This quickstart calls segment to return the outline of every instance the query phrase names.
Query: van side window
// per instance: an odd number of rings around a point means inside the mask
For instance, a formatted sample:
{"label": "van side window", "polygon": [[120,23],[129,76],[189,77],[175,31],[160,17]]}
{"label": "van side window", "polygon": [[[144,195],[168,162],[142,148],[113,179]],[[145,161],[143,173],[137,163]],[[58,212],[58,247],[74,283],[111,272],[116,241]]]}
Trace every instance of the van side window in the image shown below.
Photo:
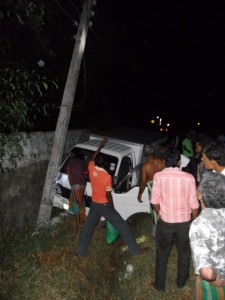
{"label": "van side window", "polygon": [[117,182],[119,183],[132,169],[133,168],[132,163],[132,161],[130,157],[128,156],[124,157],[123,156],[120,167],[118,174],[118,178]]}
{"label": "van side window", "polygon": [[127,176],[125,176],[123,180],[119,182],[118,183],[113,191],[118,194],[129,192],[128,191],[139,184],[139,180],[141,164],[139,164],[128,173]]}

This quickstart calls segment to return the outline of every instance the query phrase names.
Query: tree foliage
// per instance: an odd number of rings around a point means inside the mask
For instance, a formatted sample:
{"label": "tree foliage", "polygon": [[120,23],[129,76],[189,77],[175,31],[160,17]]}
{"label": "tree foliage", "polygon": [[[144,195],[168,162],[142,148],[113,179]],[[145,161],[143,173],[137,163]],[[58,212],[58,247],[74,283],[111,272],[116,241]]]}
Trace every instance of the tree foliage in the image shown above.
{"label": "tree foliage", "polygon": [[53,104],[49,103],[48,96],[51,90],[57,88],[57,80],[49,77],[45,70],[41,69],[37,64],[37,60],[41,55],[50,56],[54,56],[54,54],[50,49],[50,45],[49,40],[44,31],[44,19],[45,13],[43,1],[8,1],[3,1],[0,5],[0,10],[1,32],[7,33],[1,38],[0,47],[2,55],[0,62],[0,124],[0,171],[4,172],[6,169],[3,162],[7,159],[11,167],[16,167],[16,162],[23,154],[22,147],[22,143],[25,142],[28,135],[20,132],[26,132],[30,131],[38,114],[43,114],[47,115],[50,108]]}

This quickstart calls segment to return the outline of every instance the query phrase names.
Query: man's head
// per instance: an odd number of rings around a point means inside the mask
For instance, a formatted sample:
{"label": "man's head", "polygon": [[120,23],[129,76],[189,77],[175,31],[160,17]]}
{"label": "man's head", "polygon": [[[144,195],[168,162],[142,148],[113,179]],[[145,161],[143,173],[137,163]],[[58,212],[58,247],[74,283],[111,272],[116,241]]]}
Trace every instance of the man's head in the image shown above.
{"label": "man's head", "polygon": [[207,144],[203,147],[202,160],[206,169],[213,170],[220,172],[225,168],[225,143],[221,142],[212,142]]}
{"label": "man's head", "polygon": [[167,142],[164,142],[160,144],[159,148],[160,154],[164,156],[167,150],[171,147],[172,147],[171,143]]}
{"label": "man's head", "polygon": [[155,151],[153,146],[151,145],[146,145],[144,148],[144,156],[147,157],[151,157],[155,155]]}
{"label": "man's head", "polygon": [[169,148],[165,154],[165,158],[164,158],[166,166],[167,167],[179,167],[181,158],[181,155],[179,150],[175,148],[170,148],[170,150]]}
{"label": "man's head", "polygon": [[99,167],[104,168],[105,164],[104,156],[100,154],[99,153],[95,159],[95,164]]}
{"label": "man's head", "polygon": [[202,200],[205,206],[206,207],[219,209],[220,208],[225,208],[225,176],[219,173],[215,172],[208,172],[204,174],[199,186],[199,191],[202,197]]}
{"label": "man's head", "polygon": [[78,152],[78,153],[75,154],[75,158],[77,158],[77,159],[85,161],[84,155]]}

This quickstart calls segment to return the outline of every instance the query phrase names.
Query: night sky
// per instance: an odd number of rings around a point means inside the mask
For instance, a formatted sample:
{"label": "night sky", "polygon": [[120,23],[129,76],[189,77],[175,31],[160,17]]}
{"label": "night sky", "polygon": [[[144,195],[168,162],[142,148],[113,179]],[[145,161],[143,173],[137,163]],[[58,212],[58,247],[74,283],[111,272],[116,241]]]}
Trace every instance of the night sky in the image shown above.
{"label": "night sky", "polygon": [[[225,78],[225,5],[223,1],[191,1],[181,1],[157,0],[151,1],[106,0],[98,1],[94,9],[95,14],[91,21],[94,25],[88,30],[87,42],[83,61],[81,67],[70,124],[70,128],[102,128],[122,126],[130,126],[154,128],[150,121],[158,115],[162,118],[164,123],[170,123],[172,130],[183,132],[191,128],[198,128],[199,130],[224,131],[224,114]],[[58,53],[62,65],[58,72],[63,74],[61,82],[61,86],[56,98],[60,103],[74,43],[72,41],[60,44]],[[77,16],[77,22],[79,19],[76,11],[71,9],[69,1],[59,1],[72,17]],[[62,10],[62,22],[71,22]],[[60,34],[65,35],[65,30],[60,29]],[[78,10],[82,11],[81,6],[77,6]],[[56,112],[54,122],[57,121]],[[201,125],[197,126],[198,121]]]}

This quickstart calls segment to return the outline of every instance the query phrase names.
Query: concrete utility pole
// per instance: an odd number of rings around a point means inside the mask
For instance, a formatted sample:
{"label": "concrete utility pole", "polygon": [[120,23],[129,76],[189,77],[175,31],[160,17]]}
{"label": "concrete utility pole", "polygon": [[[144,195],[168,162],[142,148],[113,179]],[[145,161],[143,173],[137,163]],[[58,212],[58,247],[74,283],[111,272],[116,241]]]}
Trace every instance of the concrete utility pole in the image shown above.
{"label": "concrete utility pole", "polygon": [[81,62],[85,47],[88,28],[91,15],[91,10],[94,4],[95,4],[93,0],[85,0],[77,33],[77,35],[73,53],[67,78],[58,119],[55,134],[52,151],[49,162],[43,192],[42,198],[37,221],[37,227],[39,228],[45,226],[49,222],[51,214],[52,209],[54,181],[54,177],[57,173],[61,162],[68,128],[72,108],[77,84],[80,67]]}

